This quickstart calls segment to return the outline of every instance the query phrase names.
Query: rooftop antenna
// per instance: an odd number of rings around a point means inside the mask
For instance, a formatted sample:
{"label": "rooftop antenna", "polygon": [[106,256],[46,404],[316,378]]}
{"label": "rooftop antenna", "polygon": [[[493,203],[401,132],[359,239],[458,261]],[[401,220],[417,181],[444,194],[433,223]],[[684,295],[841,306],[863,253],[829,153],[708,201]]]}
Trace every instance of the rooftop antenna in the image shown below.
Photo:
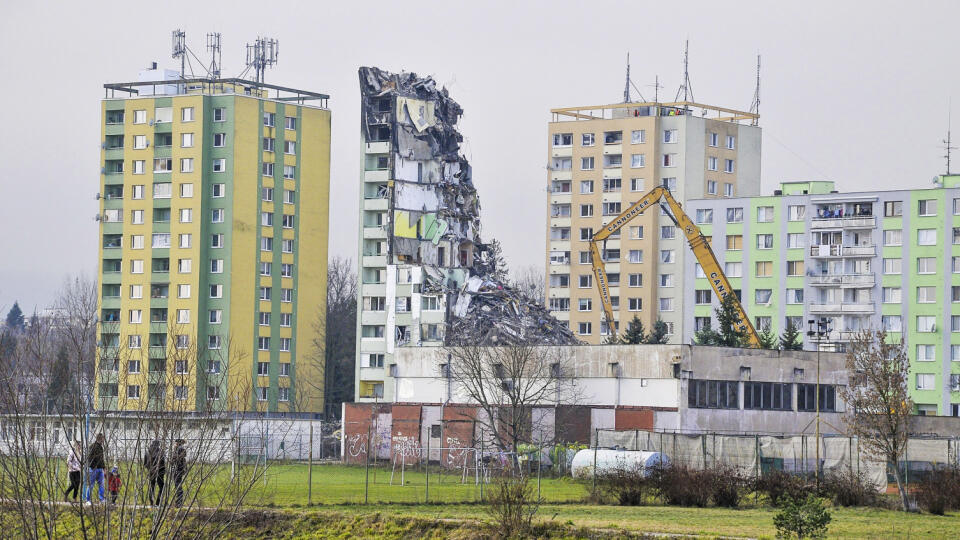
{"label": "rooftop antenna", "polygon": [[207,49],[211,56],[211,62],[208,71],[211,78],[215,79],[219,78],[221,71],[222,60],[221,49],[221,33],[217,32],[207,33]]}
{"label": "rooftop antenna", "polygon": [[658,90],[663,87],[663,86],[659,84],[659,79],[657,74],[655,77],[655,83],[652,85],[647,85],[653,87],[655,92],[654,98],[654,102],[658,104]]}
{"label": "rooftop antenna", "polygon": [[628,51],[627,55],[626,72],[626,76],[624,94],[624,103],[630,103],[630,56]]}
{"label": "rooftop antenna", "polygon": [[674,101],[678,101],[682,92],[683,98],[683,102],[691,101],[695,101],[689,76],[688,67],[688,56],[689,40],[685,40],[685,44],[683,64],[684,68],[683,81],[681,85],[678,89],[678,91]]}
{"label": "rooftop antenna", "polygon": [[951,128],[952,120],[951,122],[952,105],[948,105],[948,125],[947,138],[942,141],[944,145],[945,153],[944,157],[946,161],[946,174],[947,176],[951,175],[951,151],[958,148],[951,146],[952,139],[951,136]]}
{"label": "rooftop antenna", "polygon": [[180,58],[181,62],[181,69],[180,73],[181,79],[185,79],[186,55],[187,49],[185,41],[185,32],[179,29],[172,31],[172,58]]}
{"label": "rooftop antenna", "polygon": [[[755,93],[750,108],[750,112],[757,115],[759,114],[760,96],[760,76],[761,58],[759,54],[757,56],[756,81]],[[751,122],[752,125],[758,125],[758,118],[754,117]]]}
{"label": "rooftop antenna", "polygon": [[259,83],[263,83],[266,69],[276,64],[278,55],[278,40],[270,38],[264,38],[258,37],[253,44],[246,44],[247,58],[247,66],[254,68],[254,80]]}

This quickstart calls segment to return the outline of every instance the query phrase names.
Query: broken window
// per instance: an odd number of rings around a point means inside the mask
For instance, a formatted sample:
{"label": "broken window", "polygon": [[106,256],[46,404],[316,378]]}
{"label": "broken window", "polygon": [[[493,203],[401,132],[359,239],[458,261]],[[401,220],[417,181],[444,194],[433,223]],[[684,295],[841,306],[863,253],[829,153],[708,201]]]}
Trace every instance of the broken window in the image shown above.
{"label": "broken window", "polygon": [[604,144],[620,144],[622,141],[622,131],[608,131],[604,133]]}
{"label": "broken window", "polygon": [[549,283],[551,288],[569,288],[569,274],[552,274],[549,279],[550,279]]}
{"label": "broken window", "polygon": [[551,311],[555,311],[568,312],[570,309],[570,298],[550,298],[549,308]]}
{"label": "broken window", "polygon": [[381,142],[390,141],[391,134],[390,127],[385,125],[370,126],[370,142]]}
{"label": "broken window", "polygon": [[550,265],[565,265],[570,264],[570,251],[551,251],[550,256]]}
{"label": "broken window", "polygon": [[554,137],[553,144],[555,146],[572,146],[573,133],[558,133],[553,136]]}

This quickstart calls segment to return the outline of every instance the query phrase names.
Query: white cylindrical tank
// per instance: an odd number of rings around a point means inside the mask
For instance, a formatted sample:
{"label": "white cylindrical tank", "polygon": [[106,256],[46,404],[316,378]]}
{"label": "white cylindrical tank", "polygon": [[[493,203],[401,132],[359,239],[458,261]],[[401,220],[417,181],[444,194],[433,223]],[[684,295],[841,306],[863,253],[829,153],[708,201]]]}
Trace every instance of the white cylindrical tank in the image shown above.
{"label": "white cylindrical tank", "polygon": [[600,449],[585,449],[577,452],[572,461],[571,468],[571,475],[576,478],[588,478],[592,477],[594,467],[595,451],[596,453],[596,467],[600,474],[620,468],[628,469],[640,468],[647,472],[658,465],[667,466],[670,461],[666,455],[659,452]]}

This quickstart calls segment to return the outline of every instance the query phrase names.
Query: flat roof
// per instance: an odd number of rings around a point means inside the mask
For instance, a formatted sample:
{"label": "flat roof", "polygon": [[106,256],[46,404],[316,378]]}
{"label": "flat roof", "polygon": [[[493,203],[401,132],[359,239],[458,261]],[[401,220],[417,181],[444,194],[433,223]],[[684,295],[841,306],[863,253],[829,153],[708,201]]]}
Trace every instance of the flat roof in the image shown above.
{"label": "flat roof", "polygon": [[[143,87],[150,87],[153,93],[147,95],[154,97],[201,94],[206,95],[225,94],[240,95],[301,103],[312,100],[321,100],[321,108],[326,108],[330,95],[237,78],[192,78],[166,80],[111,83],[104,84],[105,98],[116,98],[116,92],[125,92],[126,97],[139,96]],[[173,93],[164,92],[171,87],[176,88]]]}
{"label": "flat roof", "polygon": [[[560,118],[567,117],[573,120],[591,120],[623,118],[631,116],[627,110],[623,116],[614,116],[614,111],[619,112],[623,109],[650,109],[649,114],[637,115],[638,116],[692,116],[693,109],[700,109],[703,117],[721,121],[738,122],[742,120],[750,120],[754,125],[759,119],[759,114],[751,112],[687,101],[677,102],[637,102],[557,108],[550,109],[555,121],[567,121]],[[716,117],[709,117],[708,112],[716,113]]]}

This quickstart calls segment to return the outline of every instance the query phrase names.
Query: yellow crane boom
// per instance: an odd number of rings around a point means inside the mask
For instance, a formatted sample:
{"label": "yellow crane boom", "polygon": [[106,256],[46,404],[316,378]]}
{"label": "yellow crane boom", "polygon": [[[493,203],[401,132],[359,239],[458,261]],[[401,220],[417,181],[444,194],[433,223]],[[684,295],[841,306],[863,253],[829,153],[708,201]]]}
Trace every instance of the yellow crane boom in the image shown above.
{"label": "yellow crane boom", "polygon": [[[665,200],[675,222],[683,231],[694,255],[705,273],[715,293],[720,300],[733,293],[733,289],[723,272],[709,244],[698,226],[692,221],[667,188],[661,186],[653,189],[619,215],[595,234],[590,243],[593,271],[599,292],[604,312],[610,331],[615,334],[617,330],[613,315],[613,311],[605,266],[599,245],[651,206]],[[747,316],[739,300],[734,294],[734,305],[738,319],[737,329],[746,335],[749,346],[759,348],[759,336]]]}

